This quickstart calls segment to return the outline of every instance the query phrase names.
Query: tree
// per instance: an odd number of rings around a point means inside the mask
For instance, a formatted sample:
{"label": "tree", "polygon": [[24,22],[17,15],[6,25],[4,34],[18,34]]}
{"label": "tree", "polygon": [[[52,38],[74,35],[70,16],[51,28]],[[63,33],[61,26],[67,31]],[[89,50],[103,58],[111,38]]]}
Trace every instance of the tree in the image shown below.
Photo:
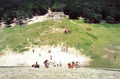
{"label": "tree", "polygon": [[4,20],[8,24],[12,22],[12,19],[17,18],[18,20],[22,20],[20,18],[24,19],[29,18],[36,15],[43,15],[47,13],[48,8],[51,8],[53,12],[54,11],[64,11],[65,14],[69,15],[70,19],[79,19],[77,18],[81,17],[85,18],[88,22],[88,20],[92,23],[100,23],[101,20],[106,20],[108,23],[109,19],[111,21],[110,19],[111,17],[113,21],[114,19],[114,23],[119,23],[120,21],[120,1],[118,0],[1,0],[0,3],[0,21]]}

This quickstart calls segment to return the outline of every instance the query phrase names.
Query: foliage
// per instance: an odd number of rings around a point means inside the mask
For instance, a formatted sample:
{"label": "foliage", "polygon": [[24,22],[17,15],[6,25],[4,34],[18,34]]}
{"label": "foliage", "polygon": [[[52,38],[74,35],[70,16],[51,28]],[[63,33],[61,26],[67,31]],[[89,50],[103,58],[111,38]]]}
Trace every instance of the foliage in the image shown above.
{"label": "foliage", "polygon": [[[69,15],[70,19],[78,19],[80,17],[84,17],[84,18],[89,20],[89,23],[100,23],[102,19],[103,20],[106,20],[109,24],[109,21],[108,16],[113,18],[115,20],[111,23],[119,23],[120,21],[120,4],[119,6],[120,2],[119,0],[88,0],[1,0],[0,3],[0,20],[2,20],[6,22],[8,24],[10,24],[12,19],[17,18],[19,21],[20,19],[18,18],[26,19],[26,17],[31,17],[35,15],[42,15],[46,13],[48,8],[50,7],[53,11],[64,11],[64,13]],[[22,11],[22,15],[21,13]],[[110,21],[111,22],[111,18]]]}

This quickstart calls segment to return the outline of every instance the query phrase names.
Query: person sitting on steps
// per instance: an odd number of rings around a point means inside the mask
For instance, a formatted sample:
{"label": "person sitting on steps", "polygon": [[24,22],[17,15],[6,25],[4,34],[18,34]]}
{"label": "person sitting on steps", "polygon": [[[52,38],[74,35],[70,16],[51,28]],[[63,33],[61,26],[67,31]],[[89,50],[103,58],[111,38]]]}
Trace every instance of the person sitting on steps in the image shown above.
{"label": "person sitting on steps", "polygon": [[36,64],[33,64],[32,67],[37,68],[39,68],[39,65],[37,61]]}

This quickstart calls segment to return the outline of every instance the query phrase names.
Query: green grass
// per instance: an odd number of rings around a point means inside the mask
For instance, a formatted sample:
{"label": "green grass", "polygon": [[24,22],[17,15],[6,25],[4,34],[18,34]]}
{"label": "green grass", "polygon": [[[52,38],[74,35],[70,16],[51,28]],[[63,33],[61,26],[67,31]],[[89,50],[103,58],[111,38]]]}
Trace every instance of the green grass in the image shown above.
{"label": "green grass", "polygon": [[[17,26],[10,28],[4,28],[0,29],[0,54],[2,54],[5,52],[1,52],[5,49],[9,48],[12,50],[20,53],[29,49],[26,47],[30,47],[32,45],[39,46],[48,44],[51,45],[55,45],[60,44],[63,42],[67,45],[71,47],[75,47],[77,49],[81,51],[81,53],[91,57],[94,60],[92,61],[90,66],[95,67],[105,67],[120,68],[120,48],[117,47],[120,47],[120,24],[109,24],[105,23],[99,24],[87,24],[82,21],[84,20],[72,20],[73,22],[67,19],[63,19],[61,22],[57,22],[49,20],[42,22],[36,23],[31,25],[23,26]],[[66,28],[70,30],[72,32],[68,34],[65,34],[61,32],[52,33],[52,31],[51,27],[60,28]],[[114,53],[104,50],[106,49],[114,51],[116,52]],[[89,28],[92,30],[87,30],[87,28]],[[104,57],[104,55],[106,55],[109,57]],[[83,51],[80,50],[83,49]]]}

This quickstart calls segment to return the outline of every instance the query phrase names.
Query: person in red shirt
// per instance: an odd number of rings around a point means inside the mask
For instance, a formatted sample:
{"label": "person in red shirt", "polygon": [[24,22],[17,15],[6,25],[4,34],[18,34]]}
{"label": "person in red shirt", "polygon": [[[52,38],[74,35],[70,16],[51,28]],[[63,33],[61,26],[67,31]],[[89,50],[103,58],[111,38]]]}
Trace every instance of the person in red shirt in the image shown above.
{"label": "person in red shirt", "polygon": [[73,65],[69,63],[68,64],[68,68],[73,68]]}

